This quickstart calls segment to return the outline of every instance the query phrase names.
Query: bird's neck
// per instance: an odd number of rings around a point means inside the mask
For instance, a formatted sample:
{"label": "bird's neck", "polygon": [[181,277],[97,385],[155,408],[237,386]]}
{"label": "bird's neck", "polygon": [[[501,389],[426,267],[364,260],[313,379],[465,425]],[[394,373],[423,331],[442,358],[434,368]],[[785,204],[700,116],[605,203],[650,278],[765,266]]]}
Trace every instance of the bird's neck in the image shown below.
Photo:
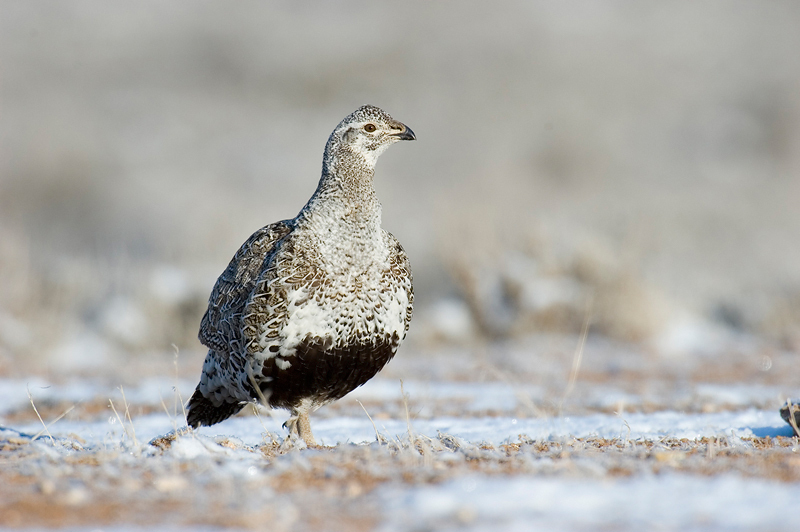
{"label": "bird's neck", "polygon": [[330,235],[336,238],[362,238],[379,232],[381,221],[381,208],[373,184],[374,164],[358,154],[347,150],[340,150],[331,156],[326,153],[323,166],[323,172],[316,191],[298,216],[298,223],[308,226],[321,236]]}

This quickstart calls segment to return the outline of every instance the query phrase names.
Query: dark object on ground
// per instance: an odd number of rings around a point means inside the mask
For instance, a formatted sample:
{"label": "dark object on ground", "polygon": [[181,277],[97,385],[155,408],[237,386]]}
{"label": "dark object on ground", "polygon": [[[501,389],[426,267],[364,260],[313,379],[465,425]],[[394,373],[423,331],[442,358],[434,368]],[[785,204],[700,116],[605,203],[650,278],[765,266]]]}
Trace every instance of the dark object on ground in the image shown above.
{"label": "dark object on ground", "polygon": [[[783,406],[780,411],[781,417],[792,426],[796,436],[800,437],[800,415],[800,400],[796,399],[794,400],[788,400],[786,405]],[[790,409],[794,417],[793,421],[790,416]]]}

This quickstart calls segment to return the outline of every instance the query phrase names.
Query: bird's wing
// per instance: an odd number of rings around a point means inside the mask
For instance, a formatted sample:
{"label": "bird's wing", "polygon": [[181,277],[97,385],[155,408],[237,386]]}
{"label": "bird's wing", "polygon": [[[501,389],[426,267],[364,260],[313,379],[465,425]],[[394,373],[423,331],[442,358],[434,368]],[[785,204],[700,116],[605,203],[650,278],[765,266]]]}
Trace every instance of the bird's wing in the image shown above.
{"label": "bird's wing", "polygon": [[386,231],[390,251],[389,260],[392,278],[400,285],[399,288],[405,290],[407,295],[407,305],[404,318],[405,330],[406,334],[409,328],[413,310],[413,279],[411,269],[410,262],[406,253],[399,241],[390,233]]}
{"label": "bird's wing", "polygon": [[235,354],[243,355],[244,346],[242,328],[242,318],[248,299],[258,280],[266,258],[272,253],[278,243],[291,232],[291,222],[287,220],[271,224],[257,231],[242,245],[218,279],[209,298],[208,308],[202,320],[199,333],[200,342],[220,354],[228,355]]}
{"label": "bird's wing", "polygon": [[[291,298],[298,295],[294,292],[299,289],[308,297],[320,287],[322,271],[315,266],[319,261],[316,249],[300,243],[293,235],[289,235],[282,241],[280,252],[273,255],[264,265],[243,310],[242,324],[244,351],[247,356],[253,356],[270,349],[273,354],[280,344],[280,332],[288,318],[288,308]],[[303,302],[293,298],[291,303],[297,305]]]}

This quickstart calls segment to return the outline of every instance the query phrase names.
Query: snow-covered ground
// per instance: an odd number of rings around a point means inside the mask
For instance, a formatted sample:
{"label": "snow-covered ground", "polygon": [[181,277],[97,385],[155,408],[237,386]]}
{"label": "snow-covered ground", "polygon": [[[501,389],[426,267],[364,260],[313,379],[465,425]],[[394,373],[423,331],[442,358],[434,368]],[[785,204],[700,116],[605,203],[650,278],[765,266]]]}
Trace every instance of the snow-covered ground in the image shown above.
{"label": "snow-covered ground", "polygon": [[[191,393],[193,382],[184,378],[144,377],[137,386],[119,389],[87,377],[51,383],[43,378],[0,380],[1,525],[16,528],[70,527],[74,530],[144,530],[156,525],[162,530],[532,530],[795,530],[791,507],[800,495],[800,443],[777,413],[779,385],[684,383],[697,407],[678,411],[667,404],[644,404],[620,382],[576,383],[584,396],[608,394],[630,408],[614,411],[571,404],[561,414],[549,411],[543,399],[548,387],[496,381],[430,380],[399,381],[392,373],[409,372],[419,361],[412,357],[339,402],[311,416],[319,448],[309,449],[300,442],[285,439],[285,412],[245,413],[216,426],[185,432],[180,401]],[[46,432],[31,403],[35,404],[48,428]],[[448,358],[444,356],[429,361],[434,368]]]}
{"label": "snow-covered ground", "polygon": [[[0,528],[78,530],[613,530],[795,530],[794,506],[800,487],[800,443],[777,414],[783,400],[800,396],[797,363],[800,346],[800,134],[799,2],[591,2],[469,1],[339,2],[213,2],[11,2],[0,2]],[[286,413],[247,413],[211,428],[164,438],[184,425],[181,404],[193,390],[205,355],[195,336],[214,281],[242,241],[259,226],[295,215],[317,185],[322,147],[334,124],[364,102],[378,104],[413,128],[420,140],[382,158],[375,185],[384,206],[383,221],[412,257],[416,310],[409,336],[395,360],[364,388],[312,415],[320,449],[284,441]],[[589,333],[585,349],[575,352],[584,323]]]}
{"label": "snow-covered ground", "polygon": [[[540,417],[516,417],[502,414],[517,410],[519,398],[510,386],[500,383],[481,383],[414,382],[402,384],[409,400],[415,392],[435,392],[438,400],[469,401],[462,416],[438,416],[420,419],[416,413],[413,419],[400,418],[371,420],[368,415],[327,417],[314,420],[313,430],[320,445],[365,444],[376,441],[376,431],[385,438],[401,439],[409,433],[435,438],[443,433],[477,444],[484,442],[495,446],[520,441],[520,434],[532,440],[556,440],[566,438],[599,438],[613,440],[657,441],[666,438],[697,440],[701,438],[756,438],[792,436],[792,429],[778,416],[777,409],[767,410],[753,408],[711,413],[694,413],[676,412],[594,414],[578,416]],[[50,432],[54,435],[78,434],[90,446],[97,446],[107,437],[123,437],[126,432],[145,442],[185,425],[179,404],[176,411],[174,387],[166,387],[163,378],[146,379],[140,388],[125,391],[105,390],[117,412],[108,407],[106,416],[89,421],[77,420],[55,422]],[[93,382],[74,382],[64,386],[45,385],[41,379],[33,385],[20,381],[0,380],[0,414],[30,406],[31,397],[51,403],[78,403],[103,398],[103,391],[96,389]],[[267,432],[283,439],[282,424],[289,414],[279,410],[256,416],[240,415],[214,427],[202,427],[193,434],[202,437],[234,435],[245,445],[258,446]],[[382,401],[402,400],[401,384],[396,381],[379,377],[349,395],[344,401],[364,403]],[[162,405],[160,412],[125,419],[123,400],[133,405]],[[43,430],[42,422],[32,420],[13,427],[22,433],[36,434]],[[492,416],[473,415],[472,410],[475,405],[501,414]],[[181,397],[189,397],[190,388],[184,388]]]}

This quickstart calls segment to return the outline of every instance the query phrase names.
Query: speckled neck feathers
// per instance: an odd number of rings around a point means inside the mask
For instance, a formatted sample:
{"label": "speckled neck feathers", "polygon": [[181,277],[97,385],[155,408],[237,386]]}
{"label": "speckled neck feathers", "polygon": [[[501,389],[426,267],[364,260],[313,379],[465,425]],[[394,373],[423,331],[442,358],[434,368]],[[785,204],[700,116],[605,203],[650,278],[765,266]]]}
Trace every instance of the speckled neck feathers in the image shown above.
{"label": "speckled neck feathers", "polygon": [[[373,182],[376,162],[379,156],[390,145],[398,140],[415,138],[412,131],[375,106],[363,106],[343,119],[329,136],[323,156],[322,175],[315,192],[296,218],[297,226],[307,228],[322,236],[328,244],[370,240],[379,238],[382,208],[375,191]],[[366,131],[367,126],[374,126],[374,131]]]}
{"label": "speckled neck feathers", "polygon": [[377,197],[373,184],[374,170],[374,161],[369,161],[364,155],[353,150],[351,146],[336,141],[334,132],[327,144],[323,160],[323,173],[316,190],[314,194],[297,217],[298,224],[311,226],[320,231],[326,231],[321,225],[329,225],[331,230],[342,233],[339,237],[345,237],[349,234],[364,237],[377,231],[381,224],[381,205]]}

